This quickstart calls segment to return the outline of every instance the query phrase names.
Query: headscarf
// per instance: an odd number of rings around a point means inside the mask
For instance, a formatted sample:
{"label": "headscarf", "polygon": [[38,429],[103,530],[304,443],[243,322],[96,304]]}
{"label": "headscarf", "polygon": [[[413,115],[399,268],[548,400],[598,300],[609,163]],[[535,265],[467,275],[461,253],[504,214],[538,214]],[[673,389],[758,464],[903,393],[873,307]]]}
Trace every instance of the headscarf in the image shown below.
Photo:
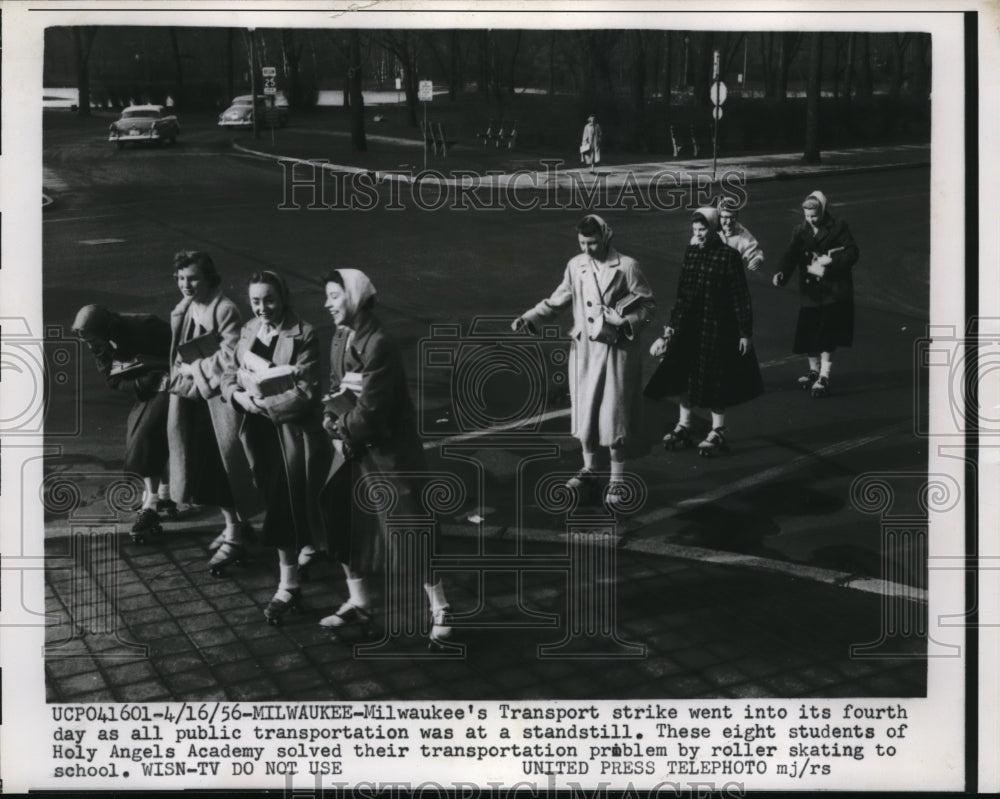
{"label": "headscarf", "polygon": [[826,214],[827,204],[827,199],[824,193],[818,190],[811,192],[805,200],[814,199],[819,202],[820,206],[821,217]]}
{"label": "headscarf", "polygon": [[81,336],[94,337],[106,340],[111,339],[111,329],[115,315],[105,307],[100,305],[88,305],[81,308],[77,314],[72,327],[74,333]]}
{"label": "headscarf", "polygon": [[600,229],[601,241],[605,247],[609,247],[613,236],[613,230],[603,218],[596,214],[588,214],[581,223],[591,219],[598,224]]}
{"label": "headscarf", "polygon": [[709,234],[718,234],[720,227],[719,214],[717,208],[705,206],[697,209],[692,216],[692,221],[704,221],[709,230]]}
{"label": "headscarf", "polygon": [[355,318],[360,308],[371,298],[376,296],[375,288],[365,273],[356,269],[345,268],[335,270],[341,277],[346,297],[345,309],[346,313],[346,320],[345,324],[349,325]]}

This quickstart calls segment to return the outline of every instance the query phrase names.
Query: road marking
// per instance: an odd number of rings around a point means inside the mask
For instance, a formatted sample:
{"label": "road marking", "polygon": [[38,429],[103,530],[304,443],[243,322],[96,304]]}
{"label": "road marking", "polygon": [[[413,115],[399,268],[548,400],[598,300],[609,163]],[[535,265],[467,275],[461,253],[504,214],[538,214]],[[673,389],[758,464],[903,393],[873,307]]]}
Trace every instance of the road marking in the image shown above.
{"label": "road marking", "polygon": [[58,176],[55,172],[48,168],[43,168],[43,187],[55,191],[64,191],[70,188],[68,184]]}
{"label": "road marking", "polygon": [[554,419],[570,416],[571,410],[567,408],[551,411],[524,419],[518,420],[491,428],[471,431],[440,439],[424,442],[423,449],[432,449],[449,444],[458,443],[483,437],[498,433],[505,432],[542,423]]}
{"label": "road marking", "polygon": [[98,239],[81,240],[77,243],[88,246],[94,246],[117,243],[124,243],[125,239],[115,238],[102,238]]}

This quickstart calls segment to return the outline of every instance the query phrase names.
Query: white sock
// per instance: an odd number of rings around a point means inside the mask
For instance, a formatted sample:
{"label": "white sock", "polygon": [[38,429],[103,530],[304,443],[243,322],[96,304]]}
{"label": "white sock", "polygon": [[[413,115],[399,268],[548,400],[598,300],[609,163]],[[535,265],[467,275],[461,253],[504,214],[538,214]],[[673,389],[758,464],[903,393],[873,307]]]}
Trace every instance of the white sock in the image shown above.
{"label": "white sock", "polygon": [[692,411],[691,407],[686,407],[681,404],[679,411],[678,425],[684,427],[689,427],[691,419]]}
{"label": "white sock", "polygon": [[436,612],[444,608],[450,606],[445,596],[443,585],[440,581],[433,585],[425,584],[424,587],[429,600],[432,612]]}
{"label": "white sock", "polygon": [[610,482],[623,482],[625,469],[625,462],[612,459],[610,463]]}
{"label": "white sock", "polygon": [[157,498],[165,501],[170,499],[169,483],[161,482],[157,492]]}
{"label": "white sock", "polygon": [[808,356],[809,370],[811,372],[819,372],[820,368],[820,358],[813,356]]}
{"label": "white sock", "polygon": [[595,453],[583,449],[583,467],[588,470],[593,470],[595,457]]}
{"label": "white sock", "polygon": [[148,509],[155,509],[156,505],[157,495],[152,493],[144,492],[142,507],[143,510]]}
{"label": "white sock", "polygon": [[349,594],[349,601],[355,606],[361,608],[367,608],[370,603],[370,598],[367,585],[364,578],[346,578]]}
{"label": "white sock", "polygon": [[821,354],[821,366],[819,371],[821,377],[829,378],[832,365],[832,359],[830,353],[825,352]]}
{"label": "white sock", "polygon": [[711,414],[712,418],[712,428],[714,429],[721,428],[725,426],[725,413],[717,413],[713,411]]}
{"label": "white sock", "polygon": [[289,591],[299,588],[300,584],[297,564],[279,564],[280,578],[278,590],[285,590]]}

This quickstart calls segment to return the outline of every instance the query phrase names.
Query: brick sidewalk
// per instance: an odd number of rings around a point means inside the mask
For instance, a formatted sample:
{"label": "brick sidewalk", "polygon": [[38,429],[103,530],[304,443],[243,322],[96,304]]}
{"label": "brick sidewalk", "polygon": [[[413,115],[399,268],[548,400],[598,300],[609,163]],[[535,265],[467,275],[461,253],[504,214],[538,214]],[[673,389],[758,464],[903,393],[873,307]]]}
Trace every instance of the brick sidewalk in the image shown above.
{"label": "brick sidewalk", "polygon": [[[60,621],[47,629],[46,675],[48,700],[62,702],[201,700],[385,700],[452,699],[922,696],[927,686],[923,639],[889,639],[875,657],[850,657],[850,646],[881,641],[880,619],[893,616],[881,596],[753,570],[615,550],[617,581],[596,581],[602,590],[617,592],[617,619],[577,620],[567,613],[567,575],[557,565],[568,547],[555,533],[551,543],[521,542],[522,554],[542,567],[518,575],[511,569],[479,574],[471,542],[449,537],[438,542],[439,548],[468,555],[468,571],[451,571],[446,578],[453,610],[467,619],[456,633],[465,653],[429,653],[421,636],[401,639],[383,658],[356,657],[351,646],[334,640],[315,623],[346,596],[339,568],[323,563],[304,588],[306,612],[289,617],[281,627],[268,626],[261,614],[278,581],[274,551],[260,550],[249,566],[219,580],[208,576],[208,545],[215,530],[168,531],[159,542],[134,546],[124,534],[49,538],[47,542],[46,610]],[[490,545],[491,556],[515,555],[515,541]],[[540,647],[562,644],[563,648],[540,655]]]}

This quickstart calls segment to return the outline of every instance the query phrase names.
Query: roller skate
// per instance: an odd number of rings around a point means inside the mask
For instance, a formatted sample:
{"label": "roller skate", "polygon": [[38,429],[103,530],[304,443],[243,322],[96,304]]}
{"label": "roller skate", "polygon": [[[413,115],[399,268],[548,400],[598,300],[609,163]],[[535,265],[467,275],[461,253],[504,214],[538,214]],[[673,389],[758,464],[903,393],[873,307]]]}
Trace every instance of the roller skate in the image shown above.
{"label": "roller skate", "polygon": [[700,456],[705,457],[709,457],[718,452],[728,452],[729,448],[724,435],[725,428],[721,427],[712,429],[704,440],[698,444],[698,451]]}
{"label": "roller skate", "polygon": [[592,497],[597,496],[598,488],[597,479],[593,472],[590,468],[584,467],[579,470],[576,474],[566,481],[565,486],[574,493],[579,501],[587,501]]}
{"label": "roller skate", "polygon": [[811,387],[811,394],[812,398],[824,398],[828,396],[828,378],[824,376],[819,376]]}
{"label": "roller skate", "polygon": [[687,448],[691,447],[694,443],[691,437],[689,427],[686,425],[677,424],[673,430],[667,432],[663,437],[662,442],[665,450],[672,451],[678,447]]}
{"label": "roller skate", "polygon": [[797,381],[799,388],[803,390],[810,390],[819,378],[819,373],[811,369],[808,374],[799,377]]}
{"label": "roller skate", "polygon": [[328,631],[334,640],[344,641],[355,632],[360,637],[366,639],[373,637],[373,627],[372,618],[368,609],[357,606],[348,601],[343,604],[335,613],[325,617],[319,622],[320,626]]}
{"label": "roller skate", "polygon": [[302,610],[301,588],[283,589],[279,588],[264,610],[264,616],[268,623],[274,626],[279,626],[286,615],[292,612],[298,612]]}
{"label": "roller skate", "polygon": [[603,499],[605,506],[609,512],[614,513],[619,511],[628,498],[628,489],[624,482],[619,480],[611,480],[605,490]]}
{"label": "roller skate", "polygon": [[242,542],[224,540],[220,546],[215,552],[209,562],[210,574],[214,577],[224,577],[227,569],[231,565],[245,566],[249,560],[246,554],[246,548]]}
{"label": "roller skate", "polygon": [[151,508],[143,508],[139,512],[130,532],[131,541],[136,544],[141,544],[146,542],[150,538],[159,536],[163,532],[157,512]]}
{"label": "roller skate", "polygon": [[176,519],[178,515],[178,508],[176,503],[172,500],[168,498],[158,498],[156,502],[156,512],[159,514],[163,514],[168,520],[172,521]]}

